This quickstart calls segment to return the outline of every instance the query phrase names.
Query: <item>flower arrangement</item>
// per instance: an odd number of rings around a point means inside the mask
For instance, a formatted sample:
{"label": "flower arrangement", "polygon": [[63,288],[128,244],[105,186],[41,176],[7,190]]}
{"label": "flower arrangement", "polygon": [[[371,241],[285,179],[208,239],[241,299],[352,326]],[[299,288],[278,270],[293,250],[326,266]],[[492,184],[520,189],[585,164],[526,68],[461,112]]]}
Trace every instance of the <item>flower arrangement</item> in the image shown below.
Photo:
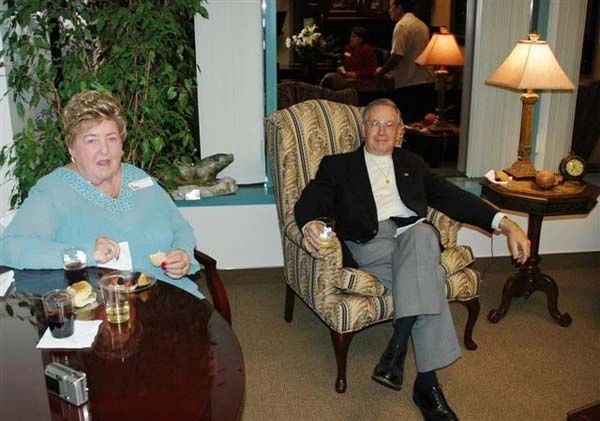
{"label": "flower arrangement", "polygon": [[314,65],[318,62],[329,56],[328,50],[329,46],[328,42],[317,29],[317,25],[311,25],[303,28],[298,35],[294,35],[290,38],[287,38],[285,43],[286,47],[292,50],[295,54],[296,61],[305,65]]}

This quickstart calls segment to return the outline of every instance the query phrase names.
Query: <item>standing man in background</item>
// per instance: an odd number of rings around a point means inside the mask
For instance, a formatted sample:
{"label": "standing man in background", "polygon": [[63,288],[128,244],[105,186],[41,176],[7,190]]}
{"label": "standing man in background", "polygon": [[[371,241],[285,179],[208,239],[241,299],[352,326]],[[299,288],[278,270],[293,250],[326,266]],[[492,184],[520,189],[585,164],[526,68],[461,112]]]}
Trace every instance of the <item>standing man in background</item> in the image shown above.
{"label": "standing man in background", "polygon": [[392,47],[390,56],[383,66],[374,71],[376,76],[382,77],[390,71],[394,71],[394,85],[395,89],[393,99],[402,114],[405,123],[421,120],[426,113],[430,112],[434,109],[435,99],[434,74],[427,68],[416,64],[415,60],[426,47],[430,39],[428,26],[413,14],[414,0],[390,0],[388,12],[392,20],[397,22],[394,28],[392,42]]}

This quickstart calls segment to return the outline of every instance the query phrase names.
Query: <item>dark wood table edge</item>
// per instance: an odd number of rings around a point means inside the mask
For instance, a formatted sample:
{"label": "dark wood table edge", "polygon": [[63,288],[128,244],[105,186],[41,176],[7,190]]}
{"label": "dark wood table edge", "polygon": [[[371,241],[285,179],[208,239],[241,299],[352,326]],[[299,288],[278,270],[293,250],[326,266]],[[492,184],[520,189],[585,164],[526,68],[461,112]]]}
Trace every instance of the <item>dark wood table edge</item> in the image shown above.
{"label": "dark wood table edge", "polygon": [[567,413],[567,421],[589,421],[600,420],[600,400],[591,403],[580,408],[575,409]]}

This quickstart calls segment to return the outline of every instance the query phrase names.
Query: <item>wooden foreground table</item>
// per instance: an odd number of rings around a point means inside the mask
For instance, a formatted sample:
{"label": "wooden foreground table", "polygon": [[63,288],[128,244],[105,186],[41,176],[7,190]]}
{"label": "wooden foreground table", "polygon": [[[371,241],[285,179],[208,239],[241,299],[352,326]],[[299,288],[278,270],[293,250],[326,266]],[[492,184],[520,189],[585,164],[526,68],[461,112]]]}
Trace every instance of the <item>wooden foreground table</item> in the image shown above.
{"label": "wooden foreground table", "polygon": [[[77,350],[36,350],[36,344],[47,327],[39,294],[54,288],[64,288],[63,271],[16,271],[16,288],[0,301],[0,420],[138,420],[235,420],[241,417],[243,403],[245,374],[242,354],[239,343],[230,326],[206,299],[200,299],[172,285],[159,281],[149,289],[134,294],[131,322],[117,325],[104,322],[92,348]],[[44,367],[53,360],[87,373],[90,401],[78,408],[46,392]],[[103,319],[104,307],[80,313],[77,318]]]}

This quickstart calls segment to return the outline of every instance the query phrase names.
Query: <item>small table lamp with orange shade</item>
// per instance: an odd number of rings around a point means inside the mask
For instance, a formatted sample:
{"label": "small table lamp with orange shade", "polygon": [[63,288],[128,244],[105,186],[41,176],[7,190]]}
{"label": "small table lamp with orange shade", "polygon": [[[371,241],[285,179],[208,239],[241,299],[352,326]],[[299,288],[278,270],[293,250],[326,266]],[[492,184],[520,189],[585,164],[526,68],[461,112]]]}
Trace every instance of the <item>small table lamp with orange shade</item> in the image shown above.
{"label": "small table lamp with orange shade", "polygon": [[415,59],[415,63],[424,66],[436,66],[435,74],[437,79],[437,88],[438,92],[437,99],[437,107],[436,111],[438,118],[434,124],[437,126],[445,126],[445,121],[444,114],[446,110],[445,105],[446,83],[449,73],[446,66],[463,66],[464,60],[462,53],[453,34],[449,32],[447,28],[441,27],[439,33],[434,33],[428,44],[421,54]]}

